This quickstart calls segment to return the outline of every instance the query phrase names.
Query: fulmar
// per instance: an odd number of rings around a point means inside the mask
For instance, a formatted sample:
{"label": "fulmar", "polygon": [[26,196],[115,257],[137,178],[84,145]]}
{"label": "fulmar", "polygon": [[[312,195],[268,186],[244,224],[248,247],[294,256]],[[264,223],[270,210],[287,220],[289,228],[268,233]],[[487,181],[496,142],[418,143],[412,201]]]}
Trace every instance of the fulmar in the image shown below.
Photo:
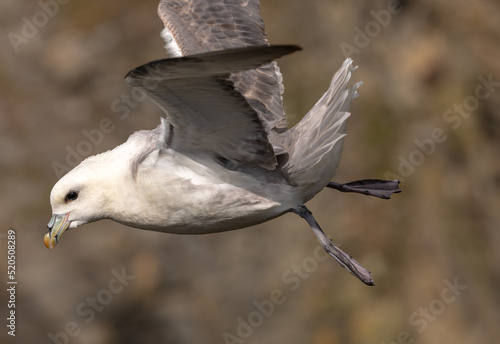
{"label": "fulmar", "polygon": [[130,71],[125,78],[127,83],[141,91],[163,110],[164,116],[156,129],[136,131],[122,144],[112,150],[87,158],[57,182],[50,193],[52,215],[44,241],[48,249],[55,246],[66,229],[103,219],[110,219],[125,225],[142,229],[180,234],[202,234],[233,230],[255,225],[292,212],[306,220],[325,250],[345,268],[367,285],[374,285],[370,273],[353,258],[331,243],[305,204],[326,186],[345,192],[356,192],[381,198],[390,198],[392,193],[400,192],[398,180],[367,179],[344,184],[331,182],[340,162],[350,105],[361,83],[350,84],[351,74],[355,69],[352,60],[348,57],[334,76],[327,91],[299,123],[288,129],[283,108],[283,91],[282,76],[275,59],[302,49],[294,45],[271,46],[266,36],[258,0],[164,0],[159,3],[158,13],[165,26],[161,34],[170,57],[145,64]]}

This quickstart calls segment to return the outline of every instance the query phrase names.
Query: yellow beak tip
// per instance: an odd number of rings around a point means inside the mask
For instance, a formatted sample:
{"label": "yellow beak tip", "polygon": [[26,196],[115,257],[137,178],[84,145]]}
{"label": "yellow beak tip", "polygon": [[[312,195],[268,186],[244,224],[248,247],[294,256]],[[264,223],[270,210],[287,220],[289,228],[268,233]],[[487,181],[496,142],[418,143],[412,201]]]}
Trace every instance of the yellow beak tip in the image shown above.
{"label": "yellow beak tip", "polygon": [[44,237],[44,242],[45,246],[49,249],[53,249],[57,243],[56,239],[51,237],[49,233],[46,233]]}

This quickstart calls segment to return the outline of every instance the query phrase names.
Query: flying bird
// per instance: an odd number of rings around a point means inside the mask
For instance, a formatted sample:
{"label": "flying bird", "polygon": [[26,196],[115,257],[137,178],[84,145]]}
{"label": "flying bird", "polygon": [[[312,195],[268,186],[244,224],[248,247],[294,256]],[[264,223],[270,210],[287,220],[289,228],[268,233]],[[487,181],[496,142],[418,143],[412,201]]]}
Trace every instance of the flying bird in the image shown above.
{"label": "flying bird", "polygon": [[142,229],[181,234],[202,234],[233,230],[255,225],[292,212],[306,220],[325,250],[345,268],[365,284],[374,285],[369,271],[328,239],[305,204],[325,187],[384,198],[401,191],[398,187],[399,181],[369,179],[343,184],[331,182],[340,161],[350,105],[361,83],[351,84],[351,75],[355,68],[351,59],[347,59],[333,77],[328,90],[298,124],[288,129],[283,108],[283,92],[282,75],[275,59],[302,49],[293,45],[271,46],[266,36],[258,0],[164,0],[159,3],[158,13],[165,26],[161,34],[170,57],[145,64],[130,71],[125,78],[127,83],[141,91],[165,112],[157,129],[134,132],[126,142],[109,151],[87,158],[58,181],[51,191],[50,200],[53,214],[43,241],[48,248],[54,248],[65,230],[102,219],[110,219],[125,225]]}

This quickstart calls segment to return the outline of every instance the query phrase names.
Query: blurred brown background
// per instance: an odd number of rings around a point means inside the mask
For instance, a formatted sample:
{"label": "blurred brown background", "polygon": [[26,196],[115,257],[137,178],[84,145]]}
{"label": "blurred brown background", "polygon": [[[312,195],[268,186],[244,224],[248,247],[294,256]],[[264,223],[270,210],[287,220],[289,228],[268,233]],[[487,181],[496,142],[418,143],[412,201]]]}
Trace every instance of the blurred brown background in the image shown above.
{"label": "blurred brown background", "polygon": [[[165,55],[159,33],[163,26],[156,14],[157,1],[108,0],[97,2],[71,1],[56,7],[41,6],[52,1],[0,1],[1,42],[0,51],[0,248],[2,285],[0,294],[1,342],[16,343],[421,343],[495,343],[500,335],[500,159],[500,5],[497,0],[457,1],[434,0],[404,1],[395,9],[394,1],[342,0],[262,0],[262,11],[271,43],[302,43],[304,51],[279,61],[285,80],[285,103],[292,124],[299,119],[323,93],[348,52],[359,67],[353,78],[365,82],[353,104],[343,159],[335,181],[344,182],[369,177],[400,176],[404,191],[389,201],[325,190],[308,204],[326,233],[372,272],[376,287],[366,287],[331,259],[314,258],[318,243],[306,222],[291,214],[251,229],[204,236],[179,236],[135,230],[106,220],[66,233],[57,248],[49,252],[41,242],[50,216],[49,191],[58,178],[53,168],[54,161],[63,165],[70,149],[96,154],[121,144],[134,130],[155,128],[161,111],[148,101],[128,105],[129,115],[112,110],[112,104],[121,105],[132,92],[122,78],[132,68]],[[12,227],[17,233],[16,337],[7,336],[7,230]],[[82,131],[97,129],[102,118],[111,118],[115,129],[89,146]]]}

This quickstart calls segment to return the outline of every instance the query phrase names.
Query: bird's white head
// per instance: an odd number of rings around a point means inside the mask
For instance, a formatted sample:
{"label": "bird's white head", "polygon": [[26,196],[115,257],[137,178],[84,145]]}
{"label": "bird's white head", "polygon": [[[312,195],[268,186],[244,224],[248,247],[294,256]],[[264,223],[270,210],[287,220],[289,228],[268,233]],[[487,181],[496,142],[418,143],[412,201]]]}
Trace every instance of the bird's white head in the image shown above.
{"label": "bird's white head", "polygon": [[58,242],[60,237],[65,230],[69,228],[75,228],[84,224],[106,218],[107,209],[110,195],[108,195],[110,181],[109,174],[112,173],[113,167],[108,156],[113,152],[109,151],[86,159],[79,165],[65,175],[56,183],[51,192],[50,199],[52,210],[52,217],[47,227],[50,229],[44,238],[44,243],[51,250]]}
{"label": "bird's white head", "polygon": [[[135,193],[135,175],[138,163],[150,161],[146,158],[153,151],[157,151],[158,141],[163,142],[164,130],[161,124],[157,129],[150,131],[138,131],[131,135],[126,142],[109,151],[87,158],[76,167],[65,175],[56,183],[51,192],[50,199],[53,214],[48,226],[49,230],[44,239],[45,244],[50,250],[57,244],[62,233],[69,228],[74,228],[87,223],[103,219],[120,220],[124,212],[128,213],[129,209],[138,209],[137,203],[133,197],[126,196]],[[155,157],[159,155],[151,154]]]}

